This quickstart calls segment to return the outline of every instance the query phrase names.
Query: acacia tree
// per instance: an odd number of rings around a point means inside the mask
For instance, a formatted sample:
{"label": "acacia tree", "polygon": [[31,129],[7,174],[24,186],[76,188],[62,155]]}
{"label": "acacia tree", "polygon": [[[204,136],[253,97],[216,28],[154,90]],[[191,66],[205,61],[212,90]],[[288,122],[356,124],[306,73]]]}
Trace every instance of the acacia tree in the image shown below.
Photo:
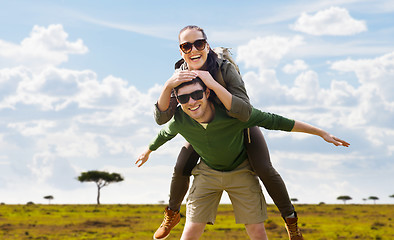
{"label": "acacia tree", "polygon": [[97,186],[98,191],[97,196],[97,203],[99,206],[100,202],[100,192],[101,188],[102,188],[113,182],[120,182],[124,180],[124,179],[120,174],[116,173],[110,173],[102,171],[100,171],[92,170],[94,171],[82,172],[78,179],[81,182],[95,182]]}
{"label": "acacia tree", "polygon": [[345,195],[337,197],[337,200],[343,200],[344,202],[345,205],[347,200],[351,200],[352,198],[350,196]]}
{"label": "acacia tree", "polygon": [[393,194],[388,197],[393,198],[394,198],[394,194]]}
{"label": "acacia tree", "polygon": [[374,204],[376,204],[376,200],[379,200],[379,198],[375,196],[371,196],[367,199],[375,201],[374,202]]}
{"label": "acacia tree", "polygon": [[48,200],[48,204],[50,204],[50,201],[54,199],[55,198],[51,195],[47,195],[49,196],[43,196],[45,197],[43,198]]}

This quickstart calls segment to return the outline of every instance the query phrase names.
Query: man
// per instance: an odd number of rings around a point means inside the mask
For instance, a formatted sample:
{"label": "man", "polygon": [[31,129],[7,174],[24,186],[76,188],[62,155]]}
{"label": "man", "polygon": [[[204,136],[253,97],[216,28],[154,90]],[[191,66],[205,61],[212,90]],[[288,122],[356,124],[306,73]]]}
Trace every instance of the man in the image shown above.
{"label": "man", "polygon": [[[251,239],[266,239],[266,235],[263,222],[266,218],[265,202],[257,179],[251,172],[243,142],[243,129],[257,125],[268,129],[298,132],[303,132],[320,136],[326,141],[335,145],[349,146],[348,143],[331,135],[324,131],[308,124],[292,120],[273,114],[265,113],[253,108],[251,118],[245,123],[228,116],[223,108],[212,101],[208,100],[210,91],[198,77],[192,81],[181,84],[175,90],[176,96],[181,105],[177,110],[173,118],[168,124],[166,128],[162,129],[156,138],[145,152],[141,154],[136,163],[139,167],[148,160],[150,153],[180,133],[193,147],[201,157],[201,161],[193,171],[194,179],[187,201],[187,216],[185,228],[181,239],[198,239],[202,234],[206,224],[214,222],[217,207],[223,190],[227,191],[233,204],[237,223],[244,223],[248,234]],[[214,184],[217,182],[229,182],[225,184]]]}

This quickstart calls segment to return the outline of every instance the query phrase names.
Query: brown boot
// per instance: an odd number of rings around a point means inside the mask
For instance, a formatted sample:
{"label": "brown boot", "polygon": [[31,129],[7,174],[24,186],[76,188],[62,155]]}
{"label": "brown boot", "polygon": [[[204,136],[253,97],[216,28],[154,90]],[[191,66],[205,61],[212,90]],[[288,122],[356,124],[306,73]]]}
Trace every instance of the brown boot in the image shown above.
{"label": "brown boot", "polygon": [[168,207],[166,207],[165,210],[164,215],[164,219],[162,223],[155,233],[153,237],[153,239],[159,240],[157,239],[163,239],[167,238],[170,233],[170,232],[174,226],[175,227],[180,221],[180,212],[178,211],[173,211]]}
{"label": "brown boot", "polygon": [[289,218],[285,218],[285,226],[288,233],[289,239],[290,240],[304,240],[304,239],[297,224],[298,218],[297,219],[297,215],[295,212],[295,217]]}

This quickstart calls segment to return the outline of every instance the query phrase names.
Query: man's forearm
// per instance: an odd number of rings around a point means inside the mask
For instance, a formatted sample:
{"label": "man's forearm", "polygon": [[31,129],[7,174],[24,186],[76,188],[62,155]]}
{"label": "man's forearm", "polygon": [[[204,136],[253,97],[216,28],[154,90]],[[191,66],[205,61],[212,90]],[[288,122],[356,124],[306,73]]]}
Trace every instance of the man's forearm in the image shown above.
{"label": "man's forearm", "polygon": [[290,131],[295,132],[302,132],[315,135],[322,137],[322,136],[327,133],[325,131],[321,129],[306,123],[299,121],[295,120],[295,123],[293,129]]}

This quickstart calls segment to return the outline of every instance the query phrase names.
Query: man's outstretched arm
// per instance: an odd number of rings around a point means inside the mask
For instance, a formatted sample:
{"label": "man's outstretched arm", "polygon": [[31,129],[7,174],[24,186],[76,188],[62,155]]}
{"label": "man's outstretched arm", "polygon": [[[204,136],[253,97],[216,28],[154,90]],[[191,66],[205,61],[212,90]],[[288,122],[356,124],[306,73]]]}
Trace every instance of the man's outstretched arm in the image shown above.
{"label": "man's outstretched arm", "polygon": [[295,120],[295,123],[293,127],[292,132],[302,132],[319,136],[323,138],[326,142],[334,144],[336,146],[341,146],[348,147],[350,144],[347,142],[336,137],[321,129],[306,123],[299,121]]}

